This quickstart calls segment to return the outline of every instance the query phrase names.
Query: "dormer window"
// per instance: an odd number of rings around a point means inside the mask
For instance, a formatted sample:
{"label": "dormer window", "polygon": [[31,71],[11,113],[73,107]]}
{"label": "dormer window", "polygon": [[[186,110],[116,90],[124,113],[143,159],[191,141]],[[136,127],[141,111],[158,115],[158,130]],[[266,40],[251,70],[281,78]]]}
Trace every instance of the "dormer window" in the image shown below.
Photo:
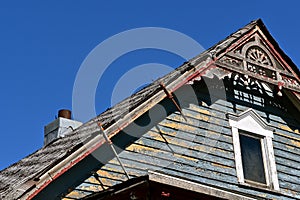
{"label": "dormer window", "polygon": [[277,174],[274,154],[272,141],[273,135],[273,131],[264,121],[253,109],[250,109],[237,116],[230,114],[228,115],[229,119],[229,123],[232,129],[233,142],[235,157],[238,182],[244,185],[252,186],[270,189],[275,190],[279,190],[279,187]]}
{"label": "dormer window", "polygon": [[240,147],[241,151],[241,155],[243,170],[244,177],[245,181],[249,181],[254,183],[265,184],[267,183],[265,173],[266,166],[265,165],[264,157],[262,153],[263,148],[262,147],[263,139],[258,137],[253,136],[252,134],[248,134],[247,132],[240,131],[239,134]]}

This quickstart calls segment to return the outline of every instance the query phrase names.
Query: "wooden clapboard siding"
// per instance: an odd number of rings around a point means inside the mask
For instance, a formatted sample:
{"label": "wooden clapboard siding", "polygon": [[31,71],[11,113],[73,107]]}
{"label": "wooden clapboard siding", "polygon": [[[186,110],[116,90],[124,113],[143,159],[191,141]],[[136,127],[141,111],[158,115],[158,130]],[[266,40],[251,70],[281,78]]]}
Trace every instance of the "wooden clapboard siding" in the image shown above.
{"label": "wooden clapboard siding", "polygon": [[[186,121],[177,110],[142,135],[139,139],[128,145],[119,155],[122,162],[131,177],[135,177],[147,174],[147,170],[157,171],[161,171],[168,174],[185,178],[194,181],[225,188],[238,192],[242,192],[260,197],[274,199],[281,199],[300,198],[300,168],[297,164],[300,160],[300,153],[299,149],[300,145],[299,124],[293,117],[283,111],[277,109],[267,112],[263,109],[254,108],[257,113],[274,129],[274,137],[273,141],[276,164],[281,192],[276,193],[249,187],[241,187],[237,181],[232,140],[231,128],[226,117],[226,113],[234,113],[238,114],[248,109],[248,106],[225,100],[219,100],[210,105],[205,101],[208,97],[204,94],[198,93],[199,100],[199,104],[189,104],[182,111],[186,119]],[[88,190],[95,192],[102,190],[127,180],[126,176],[115,158],[97,171],[102,186],[97,185],[97,181],[94,177],[90,177],[81,185],[77,187],[75,195],[69,194],[68,197],[75,198],[78,193]]]}

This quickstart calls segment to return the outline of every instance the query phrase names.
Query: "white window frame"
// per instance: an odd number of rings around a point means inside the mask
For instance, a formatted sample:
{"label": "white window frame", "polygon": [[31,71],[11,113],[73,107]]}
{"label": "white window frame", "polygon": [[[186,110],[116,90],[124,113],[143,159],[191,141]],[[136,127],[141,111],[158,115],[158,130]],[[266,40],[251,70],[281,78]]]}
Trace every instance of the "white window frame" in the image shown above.
{"label": "white window frame", "polygon": [[[236,166],[237,177],[240,184],[252,186],[262,187],[266,187],[270,189],[279,191],[279,185],[274,153],[272,140],[273,138],[273,130],[253,109],[249,109],[238,115],[228,114],[229,121],[232,131],[233,143]],[[244,175],[242,163],[241,147],[240,143],[239,134],[241,134],[239,130],[245,132],[251,137],[261,138],[261,144],[263,160],[265,171],[266,184],[261,184],[251,181],[245,180]]]}

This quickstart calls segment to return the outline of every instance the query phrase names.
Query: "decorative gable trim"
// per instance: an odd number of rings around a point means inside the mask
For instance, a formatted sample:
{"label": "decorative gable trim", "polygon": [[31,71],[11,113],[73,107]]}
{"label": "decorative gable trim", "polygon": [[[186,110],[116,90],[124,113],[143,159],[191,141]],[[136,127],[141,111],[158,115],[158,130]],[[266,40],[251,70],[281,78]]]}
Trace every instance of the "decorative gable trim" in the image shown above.
{"label": "decorative gable trim", "polygon": [[300,82],[299,71],[292,62],[290,64],[286,62],[284,53],[279,53],[280,49],[276,49],[269,40],[273,40],[269,34],[266,30],[263,32],[264,27],[259,20],[258,22],[250,31],[226,48],[226,50],[217,55],[215,59],[215,63],[217,66],[229,71],[239,73],[247,76],[273,85],[281,90],[285,88],[299,94],[300,92]]}

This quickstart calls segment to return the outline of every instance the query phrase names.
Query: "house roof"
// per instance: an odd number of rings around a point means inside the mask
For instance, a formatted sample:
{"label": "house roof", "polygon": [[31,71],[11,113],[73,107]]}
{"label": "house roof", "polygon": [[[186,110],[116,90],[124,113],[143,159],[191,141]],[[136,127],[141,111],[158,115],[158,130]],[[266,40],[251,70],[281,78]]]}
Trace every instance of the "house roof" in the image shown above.
{"label": "house roof", "polygon": [[[257,26],[261,29],[276,50],[283,58],[292,69],[298,81],[300,76],[300,71],[287,55],[283,52],[265,27],[260,19],[252,22],[237,31],[215,45],[194,58],[185,63],[170,73],[155,81],[151,84],[107,110],[64,137],[60,138],[45,146],[30,155],[10,166],[0,172],[0,197],[18,198],[28,193],[35,194],[41,190],[54,179],[59,176],[73,166],[96,148],[103,144],[105,140],[102,136],[91,137],[99,131],[98,123],[101,123],[110,138],[112,137],[125,127],[167,96],[161,86],[162,82],[171,93],[196,77],[205,75],[210,76],[209,68],[217,56],[223,53],[226,49],[252,30]],[[68,164],[60,165],[64,162],[70,157]],[[50,170],[53,175],[51,178],[47,177]],[[88,148],[84,144],[92,144]]]}

